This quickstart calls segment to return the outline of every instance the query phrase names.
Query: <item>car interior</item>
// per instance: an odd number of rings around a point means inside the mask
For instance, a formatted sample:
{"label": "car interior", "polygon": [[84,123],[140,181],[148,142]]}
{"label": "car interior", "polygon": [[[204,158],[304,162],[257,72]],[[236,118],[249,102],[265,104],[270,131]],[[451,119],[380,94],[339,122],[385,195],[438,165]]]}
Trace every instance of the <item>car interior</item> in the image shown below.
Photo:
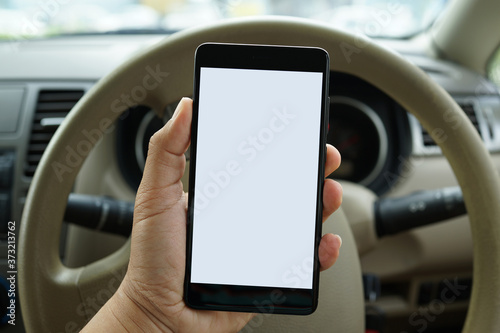
{"label": "car interior", "polygon": [[[340,234],[343,241],[338,262],[320,276],[319,308],[309,316],[258,314],[240,332],[500,332],[500,135],[500,2],[485,0],[430,0],[422,1],[344,0],[317,1],[251,0],[159,0],[136,1],[116,0],[103,4],[98,1],[0,1],[0,259],[1,332],[78,332],[116,291],[127,270],[135,195],[143,173],[150,137],[169,120],[182,96],[192,97],[194,52],[203,42],[316,46],[330,53],[330,127],[327,140],[342,153],[342,166],[329,177],[341,182],[344,192],[341,208],[326,221],[322,231]],[[183,185],[188,191],[189,149]]]}

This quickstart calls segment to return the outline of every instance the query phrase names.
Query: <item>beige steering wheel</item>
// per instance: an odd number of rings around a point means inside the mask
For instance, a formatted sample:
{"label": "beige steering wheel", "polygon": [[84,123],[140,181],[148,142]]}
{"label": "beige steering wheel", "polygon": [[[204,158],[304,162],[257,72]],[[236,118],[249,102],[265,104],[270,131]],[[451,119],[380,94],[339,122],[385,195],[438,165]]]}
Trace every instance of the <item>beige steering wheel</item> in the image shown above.
{"label": "beige steering wheel", "polygon": [[[22,310],[27,330],[35,332],[71,332],[82,326],[112,294],[118,286],[126,270],[130,248],[129,243],[111,255],[87,266],[78,268],[67,268],[61,263],[58,253],[61,226],[67,198],[81,165],[68,165],[66,158],[68,146],[76,151],[88,151],[93,145],[83,133],[94,130],[105,132],[127,107],[117,102],[122,93],[143,95],[141,103],[162,112],[166,105],[192,94],[193,61],[195,48],[201,43],[210,41],[269,44],[310,45],[325,48],[332,57],[331,70],[352,74],[378,87],[419,119],[430,134],[439,133],[441,147],[453,169],[463,191],[470,219],[474,244],[474,286],[464,332],[500,332],[500,205],[500,182],[492,162],[477,133],[464,114],[449,95],[420,70],[399,56],[360,37],[304,20],[272,17],[229,21],[204,28],[194,29],[175,34],[130,60],[97,83],[75,107],[54,136],[39,165],[31,186],[23,214],[20,235],[19,279]],[[364,332],[364,314],[360,265],[353,238],[342,212],[338,211],[326,226],[343,235],[344,241],[339,262],[329,271],[321,275],[320,305],[316,314],[307,317],[263,316],[260,322],[251,323],[251,331],[274,331],[279,324],[282,330],[291,332],[322,331],[334,327],[340,332]],[[157,87],[145,80],[146,75],[152,71],[160,71]],[[67,168],[62,175],[54,170],[62,166]]]}

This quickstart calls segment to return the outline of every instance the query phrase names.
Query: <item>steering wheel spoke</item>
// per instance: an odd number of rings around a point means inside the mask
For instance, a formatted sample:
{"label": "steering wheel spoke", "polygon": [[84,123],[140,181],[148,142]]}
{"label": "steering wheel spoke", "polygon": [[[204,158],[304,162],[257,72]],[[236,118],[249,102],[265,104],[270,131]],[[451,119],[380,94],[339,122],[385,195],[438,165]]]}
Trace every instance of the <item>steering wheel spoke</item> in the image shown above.
{"label": "steering wheel spoke", "polygon": [[81,296],[81,303],[78,309],[78,313],[84,313],[85,319],[90,320],[93,315],[109,300],[119,287],[126,273],[130,254],[130,238],[129,241],[117,251],[106,257],[89,265],[85,266],[80,269],[76,283]]}

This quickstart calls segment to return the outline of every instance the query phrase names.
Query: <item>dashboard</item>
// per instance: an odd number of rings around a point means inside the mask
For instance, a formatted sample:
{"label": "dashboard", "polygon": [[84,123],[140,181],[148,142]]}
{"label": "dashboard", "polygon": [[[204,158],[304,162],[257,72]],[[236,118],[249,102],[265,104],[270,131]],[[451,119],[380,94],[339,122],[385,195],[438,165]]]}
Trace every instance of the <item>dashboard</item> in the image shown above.
{"label": "dashboard", "polygon": [[[148,35],[118,36],[107,35],[66,37],[26,42],[0,43],[0,272],[7,272],[7,221],[20,221],[24,203],[31,181],[41,157],[51,138],[72,108],[96,82],[136,53],[158,42],[165,37]],[[344,73],[332,72],[330,86],[330,119],[328,141],[339,149],[342,155],[342,166],[330,177],[357,183],[367,187],[380,196],[398,196],[412,191],[456,185],[453,175],[439,148],[415,117],[409,114],[388,95],[368,82]],[[463,218],[459,228],[454,224],[443,224],[434,229],[387,240],[379,248],[362,259],[363,270],[375,273],[387,282],[385,291],[389,297],[401,297],[406,304],[418,304],[419,286],[428,280],[439,281],[446,270],[458,272],[468,278],[471,273],[472,257],[468,229],[463,227]],[[87,161],[75,187],[96,195],[110,195],[123,192],[121,199],[132,200],[141,178],[146,156],[149,139],[171,116],[176,103],[168,106],[164,118],[160,119],[146,105],[131,108],[120,117],[103,145],[110,146],[113,156]],[[422,69],[454,98],[472,122],[500,168],[500,94],[496,86],[481,75],[470,71],[456,64],[436,59],[419,50],[409,41],[379,41]],[[451,251],[445,251],[432,260],[426,260],[432,247],[420,239],[430,233],[441,235],[452,235],[450,242],[458,242],[465,239],[465,255],[461,258]],[[61,255],[68,265],[83,264],[112,251],[108,248],[88,250],[101,253],[88,255],[76,253],[70,244],[78,242],[66,226],[62,232]],[[406,253],[406,260],[389,253],[406,241],[415,242],[415,248]],[[109,173],[109,179],[119,179],[119,186],[109,181],[96,184],[101,177],[99,173]],[[400,263],[389,267],[378,264],[385,260],[394,260]],[[121,236],[111,241],[110,249],[125,241]],[[2,306],[9,301],[4,292],[0,291]],[[412,274],[422,274],[412,281]],[[86,182],[93,185],[81,186]]]}
{"label": "dashboard", "polygon": [[[412,156],[441,156],[440,149],[416,118],[410,115],[387,95],[372,85],[351,75],[332,71],[330,78],[330,121],[327,141],[338,149],[342,156],[342,163],[339,169],[329,177],[349,181],[368,187],[378,195],[382,195],[389,191],[399,179],[404,162]],[[155,113],[146,106],[140,106],[129,110],[118,122],[118,133],[117,154],[121,172],[131,187],[135,189],[139,186],[146,157],[149,139],[173,114],[177,103],[168,105],[163,119],[156,117]],[[495,101],[496,87],[480,77],[475,89],[489,89],[491,94],[474,96],[458,92],[454,94],[454,99],[461,107],[473,124],[491,152],[500,151],[500,129],[497,123],[498,106]],[[436,63],[437,68],[427,69],[430,75],[449,75],[451,64]],[[189,150],[186,155],[189,161]]]}

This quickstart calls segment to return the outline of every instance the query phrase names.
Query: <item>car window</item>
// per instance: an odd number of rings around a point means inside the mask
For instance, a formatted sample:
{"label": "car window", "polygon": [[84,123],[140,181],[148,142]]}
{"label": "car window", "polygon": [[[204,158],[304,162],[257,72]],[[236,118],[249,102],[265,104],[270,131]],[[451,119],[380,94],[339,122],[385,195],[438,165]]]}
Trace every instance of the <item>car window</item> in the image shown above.
{"label": "car window", "polygon": [[489,65],[488,72],[490,78],[499,88],[500,86],[500,46],[497,51],[495,53]]}
{"label": "car window", "polygon": [[344,29],[375,37],[402,38],[416,34],[432,24],[445,7],[451,0],[422,0],[418,1],[406,0],[312,0],[308,1],[298,0],[110,0],[106,1],[94,0],[2,0],[0,4],[0,39],[17,39],[79,33],[104,33],[111,32],[139,33],[155,31],[166,32],[176,31],[197,25],[205,24],[228,18],[258,15],[283,15],[314,19]]}

